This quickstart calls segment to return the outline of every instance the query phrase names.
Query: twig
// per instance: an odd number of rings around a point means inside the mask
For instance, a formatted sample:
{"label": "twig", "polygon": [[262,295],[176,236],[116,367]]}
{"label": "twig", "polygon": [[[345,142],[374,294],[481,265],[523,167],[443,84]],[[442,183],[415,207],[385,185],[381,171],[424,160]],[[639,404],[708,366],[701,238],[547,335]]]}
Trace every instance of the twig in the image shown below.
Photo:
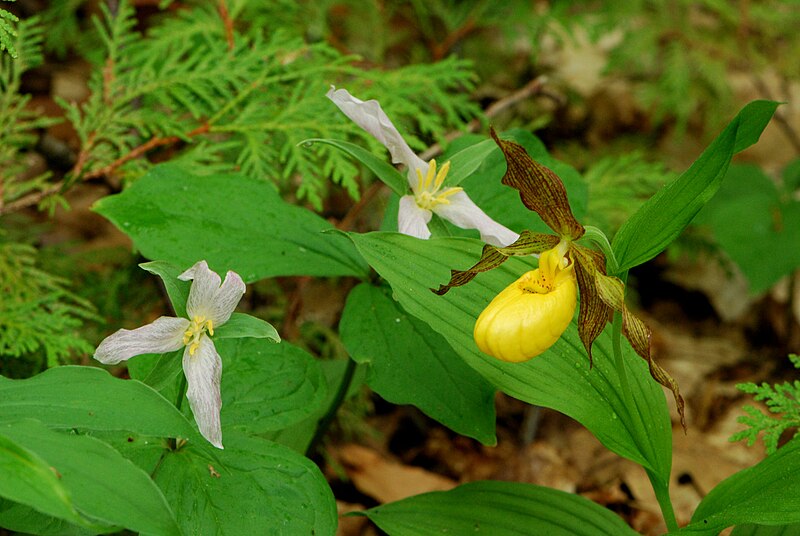
{"label": "twig", "polygon": [[219,0],[218,9],[225,28],[225,33],[229,51],[233,50],[235,46],[233,28],[233,21],[230,16],[225,0]]}
{"label": "twig", "polygon": [[475,29],[475,19],[469,18],[462,26],[449,33],[441,43],[437,43],[435,42],[431,44],[431,53],[434,61],[439,61],[448,53],[455,44],[470,33]]}
{"label": "twig", "polygon": [[[532,96],[546,94],[552,98],[552,95],[545,93],[545,85],[547,81],[547,77],[543,75],[534,79],[518,90],[492,103],[486,110],[484,114],[486,118],[490,119],[498,115],[505,110]],[[441,144],[435,143],[426,150],[419,157],[426,161],[441,153],[442,149]],[[477,118],[470,121],[467,125],[465,130],[468,132],[474,132],[480,128],[481,124],[481,120]],[[458,130],[445,134],[444,139],[450,141],[462,135],[463,131]]]}
{"label": "twig", "polygon": [[[155,137],[144,143],[102,168],[90,172],[80,177],[82,181],[86,181],[110,175],[119,167],[131,160],[140,157],[154,148],[174,144],[185,138],[176,135],[167,137]],[[44,199],[61,191],[69,182],[62,180],[38,192],[30,194],[0,207],[0,215],[36,205]],[[95,137],[92,133],[78,157],[77,161],[70,174],[75,179],[79,177],[89,157],[90,149],[94,144]],[[189,132],[184,136],[189,138],[209,132],[210,125],[206,123]]]}

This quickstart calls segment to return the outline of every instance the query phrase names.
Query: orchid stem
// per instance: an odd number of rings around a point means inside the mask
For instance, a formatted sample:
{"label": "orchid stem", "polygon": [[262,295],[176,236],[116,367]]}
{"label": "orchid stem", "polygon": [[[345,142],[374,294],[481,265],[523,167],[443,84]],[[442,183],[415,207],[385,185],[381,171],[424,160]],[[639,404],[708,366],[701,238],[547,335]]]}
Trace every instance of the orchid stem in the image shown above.
{"label": "orchid stem", "polygon": [[353,358],[347,357],[347,365],[335,396],[330,405],[326,413],[320,420],[315,433],[306,451],[306,456],[312,454],[322,440],[332,422],[335,418],[339,408],[344,401],[351,385],[357,365]]}

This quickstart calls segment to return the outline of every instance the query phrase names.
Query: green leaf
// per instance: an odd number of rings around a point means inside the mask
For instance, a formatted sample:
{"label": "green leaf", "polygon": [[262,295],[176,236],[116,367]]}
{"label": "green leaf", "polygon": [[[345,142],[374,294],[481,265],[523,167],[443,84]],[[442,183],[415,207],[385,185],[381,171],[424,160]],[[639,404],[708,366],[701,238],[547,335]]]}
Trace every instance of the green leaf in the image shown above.
{"label": "green leaf", "polygon": [[704,498],[695,511],[690,524],[682,530],[686,532],[701,531],[718,531],[731,526],[745,524],[753,524],[775,526],[800,523],[800,439],[794,439],[754,466],[734,474],[712,489]]}
{"label": "green leaf", "polygon": [[335,533],[337,524],[336,506],[330,488],[316,465],[296,452],[272,442],[232,432],[225,435],[225,450],[216,452],[215,459],[190,446],[167,454],[154,477],[175,512],[185,534],[223,535],[275,534],[296,535],[330,535]]}
{"label": "green leaf", "polygon": [[0,496],[29,506],[42,513],[78,523],[84,522],[74,507],[70,495],[49,465],[35,453],[5,436],[0,434],[0,474],[4,475],[0,481]]}
{"label": "green leaf", "polygon": [[90,525],[92,529],[84,527],[89,523],[84,520],[83,525],[73,524],[65,520],[43,514],[26,505],[5,500],[0,498],[0,527],[13,531],[26,534],[35,534],[41,536],[91,536],[119,531],[119,527],[106,527],[98,525]]}
{"label": "green leaf", "polygon": [[665,186],[646,202],[622,226],[613,239],[613,246],[621,272],[643,263],[653,258],[678,236],[700,210],[717,192],[734,154],[756,143],[761,133],[771,118],[779,103],[770,101],[754,101],[745,106],[734,119],[692,165],[689,169],[674,181]]}
{"label": "green leaf", "polygon": [[409,186],[405,175],[401,174],[398,170],[383,159],[379,158],[369,151],[357,145],[344,141],[329,139],[311,138],[300,143],[304,144],[317,143],[322,143],[336,148],[348,154],[360,162],[373,172],[376,176],[394,192],[401,197],[408,192]]}
{"label": "green leaf", "polygon": [[800,535],[800,524],[790,524],[792,525],[775,526],[753,525],[742,525],[735,527],[730,536],[796,536]]}
{"label": "green leaf", "polygon": [[436,332],[442,335],[466,362],[497,388],[523,401],[552,408],[572,417],[592,431],[609,449],[648,468],[662,482],[668,482],[671,464],[671,427],[664,395],[660,386],[650,378],[647,366],[626,344],[623,353],[635,408],[625,406],[613,357],[608,329],[599,337],[593,349],[594,367],[590,368],[574,322],[550,350],[526,363],[506,363],[485,355],[475,345],[472,335],[476,318],[493,297],[526,271],[534,268],[533,258],[512,258],[498,268],[478,275],[469,285],[453,289],[443,297],[430,291],[449,279],[451,267],[469,267],[479,258],[482,243],[475,240],[450,238],[444,239],[420,240],[394,233],[352,234],[350,236],[372,267],[391,284],[395,297],[405,310],[424,321]]}
{"label": "green leaf", "polygon": [[445,340],[425,323],[408,314],[380,288],[363,283],[350,291],[340,323],[340,331],[343,343],[355,361],[369,366],[367,384],[383,398],[395,404],[412,404],[431,417],[459,433],[491,445],[496,443],[495,430],[494,389],[456,354]]}
{"label": "green leaf", "polygon": [[71,366],[50,369],[32,378],[21,380],[11,380],[0,376],[0,422],[29,418],[34,418],[53,428],[84,428],[94,430],[127,430],[155,436],[194,438],[200,437],[193,425],[171,404],[154,390],[138,381],[115,379],[107,372],[99,368]]}
{"label": "green leaf", "polygon": [[214,339],[238,338],[266,338],[275,343],[280,342],[280,337],[276,329],[269,323],[261,319],[246,314],[234,312],[228,321],[220,326],[215,330]]}
{"label": "green leaf", "polygon": [[171,303],[176,316],[186,318],[188,318],[186,307],[191,286],[191,281],[184,281],[177,278],[185,271],[166,261],[153,261],[139,264],[139,266],[146,271],[160,277]]}
{"label": "green leaf", "polygon": [[343,237],[322,232],[333,228],[328,222],[308,210],[284,202],[271,184],[236,174],[193,175],[175,164],[164,164],[155,167],[120,194],[107,197],[95,203],[95,210],[107,218],[131,238],[145,257],[163,260],[186,269],[199,260],[206,260],[212,270],[222,273],[232,269],[248,282],[274,276],[303,275],[319,276],[366,275],[366,267],[353,248]]}
{"label": "green leaf", "polygon": [[800,267],[800,216],[800,203],[790,198],[782,200],[774,183],[759,167],[752,165],[731,165],[718,193],[698,214],[695,223],[709,225],[718,244],[739,267],[749,282],[751,292],[758,293],[766,291],[782,277]]}
{"label": "green leaf", "polygon": [[274,344],[263,339],[226,339],[216,342],[217,349],[223,361],[221,392],[222,396],[222,412],[223,438],[227,449],[227,428],[237,427],[251,433],[280,430],[301,421],[319,410],[327,394],[327,385],[318,362],[307,352],[289,343]]}
{"label": "green leaf", "polygon": [[618,515],[583,497],[546,487],[514,482],[479,481],[462,485],[450,491],[426,493],[370,509],[364,513],[380,528],[393,536],[438,536],[442,534],[464,535],[471,534],[490,534],[494,536],[519,536],[530,534],[556,536],[637,535]]}
{"label": "green leaf", "polygon": [[469,146],[457,152],[450,157],[441,159],[442,163],[449,161],[451,164],[451,169],[445,181],[447,186],[457,186],[465,179],[475,173],[491,154],[500,150],[492,139],[484,139],[484,140]]}
{"label": "green leaf", "polygon": [[24,420],[0,425],[0,433],[32,450],[57,472],[60,481],[71,496],[77,509],[93,521],[108,525],[118,525],[144,534],[159,535],[181,535],[174,515],[161,492],[147,474],[105,443],[92,437],[54,432],[35,420]]}

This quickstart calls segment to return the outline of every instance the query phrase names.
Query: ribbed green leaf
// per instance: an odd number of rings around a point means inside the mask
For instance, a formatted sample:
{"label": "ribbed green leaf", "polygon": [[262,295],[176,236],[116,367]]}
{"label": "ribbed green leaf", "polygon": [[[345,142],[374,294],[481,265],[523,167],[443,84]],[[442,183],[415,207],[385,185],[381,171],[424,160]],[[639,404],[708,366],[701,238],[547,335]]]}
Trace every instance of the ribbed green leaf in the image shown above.
{"label": "ribbed green leaf", "polygon": [[692,165],[678,178],[661,189],[624,223],[613,239],[613,245],[620,271],[626,270],[652,259],[677,237],[718,190],[733,155],[756,143],[779,104],[771,101],[754,101],[745,106],[733,120]]}
{"label": "ribbed green leaf", "polygon": [[242,313],[233,313],[229,320],[217,328],[214,335],[214,339],[239,338],[265,338],[274,343],[280,342],[280,337],[276,329],[269,323],[261,319]]}
{"label": "ribbed green leaf", "polygon": [[800,522],[800,439],[794,439],[754,466],[736,473],[722,482],[710,491],[703,499],[692,517],[692,522],[681,532],[691,532],[718,531],[734,525],[751,524],[778,526]]}
{"label": "ribbed green leaf", "polygon": [[649,468],[662,483],[668,482],[671,464],[671,428],[664,395],[660,386],[651,379],[646,364],[626,345],[623,351],[634,407],[628,407],[621,392],[620,379],[614,366],[608,330],[599,337],[594,347],[594,366],[591,370],[574,322],[550,350],[526,363],[506,363],[485,355],[475,345],[472,335],[476,318],[493,297],[522,274],[534,267],[532,258],[512,258],[500,267],[479,275],[467,285],[453,289],[443,297],[430,291],[449,279],[450,268],[469,267],[479,258],[482,243],[475,240],[457,238],[420,240],[394,233],[349,234],[360,251],[377,272],[391,284],[395,297],[405,310],[429,324],[433,330],[442,335],[466,362],[496,387],[513,396],[529,403],[553,408],[574,418],[588,428],[610,449]]}
{"label": "ribbed green leaf", "polygon": [[601,535],[632,536],[637,534],[614,513],[580,496],[545,487],[513,482],[480,481],[462,485],[450,491],[426,493],[367,510],[365,514],[378,526],[392,536],[439,536],[443,534],[461,535],[484,534],[494,536],[523,536],[536,535],[559,536],[596,536]]}
{"label": "ribbed green leaf", "polygon": [[486,444],[495,444],[494,388],[462,360],[442,337],[423,322],[408,314],[380,288],[364,283],[353,289],[349,294],[340,324],[342,341],[354,360],[369,366],[367,384],[386,400],[396,404],[412,404],[428,415],[457,432],[477,439]]}

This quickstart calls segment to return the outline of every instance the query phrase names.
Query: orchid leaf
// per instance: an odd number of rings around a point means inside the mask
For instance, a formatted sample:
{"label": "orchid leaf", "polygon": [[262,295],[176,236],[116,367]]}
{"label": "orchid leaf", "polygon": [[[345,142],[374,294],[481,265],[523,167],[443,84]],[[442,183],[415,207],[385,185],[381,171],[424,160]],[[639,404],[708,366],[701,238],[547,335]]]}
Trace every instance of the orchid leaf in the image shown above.
{"label": "orchid leaf", "polygon": [[507,170],[502,179],[502,183],[519,191],[523,204],[531,210],[537,213],[546,224],[560,236],[576,240],[582,236],[584,231],[582,226],[575,218],[571,209],[563,182],[553,171],[533,160],[522,146],[514,142],[501,140],[492,128],[491,134],[506,158]]}
{"label": "orchid leaf", "polygon": [[482,244],[477,240],[458,238],[420,240],[394,233],[348,234],[371,265],[392,287],[395,297],[406,311],[424,321],[445,339],[466,362],[498,389],[523,401],[555,409],[579,421],[597,436],[609,449],[648,468],[662,484],[668,481],[671,464],[671,426],[664,395],[659,385],[652,381],[646,363],[625,345],[623,353],[635,408],[626,406],[612,352],[609,329],[594,344],[595,364],[590,370],[575,324],[571,325],[554,346],[541,355],[525,363],[506,363],[483,354],[476,346],[472,336],[475,321],[482,310],[499,292],[525,272],[535,268],[534,259],[527,257],[513,257],[496,269],[479,274],[470,285],[455,289],[441,297],[428,290],[449,278],[449,266],[470,265],[478,257]]}
{"label": "orchid leaf", "polygon": [[498,247],[486,244],[483,249],[480,260],[473,266],[465,270],[458,270],[452,269],[450,281],[446,284],[440,285],[434,292],[439,295],[447,293],[451,288],[465,285],[471,281],[480,273],[496,268],[512,256],[526,256],[545,251],[554,247],[558,244],[559,238],[553,235],[532,233],[528,231],[523,231],[518,240],[506,247]]}
{"label": "orchid leaf", "polygon": [[378,157],[369,151],[357,145],[348,142],[332,139],[313,138],[304,141],[303,144],[318,143],[329,145],[346,153],[364,165],[371,171],[398,196],[404,196],[408,191],[409,187],[406,177],[384,159]]}
{"label": "orchid leaf", "polygon": [[475,438],[485,444],[496,444],[495,431],[494,388],[457,355],[444,339],[424,322],[408,314],[382,289],[364,283],[350,291],[340,324],[342,341],[353,359],[368,366],[367,384],[384,399],[396,404],[412,404],[431,417],[460,434]]}
{"label": "orchid leaf", "polygon": [[703,499],[695,511],[690,524],[682,529],[679,533],[717,533],[721,530],[734,525],[751,524],[778,526],[800,523],[800,439],[794,439],[754,466],[734,474],[713,488]]}
{"label": "orchid leaf", "polygon": [[620,273],[653,258],[675,239],[692,220],[698,212],[717,192],[727,171],[733,155],[756,143],[778,106],[775,101],[752,101],[745,106],[724,130],[706,149],[687,171],[660,190],[646,202],[622,226],[612,241]]}
{"label": "orchid leaf", "polygon": [[206,260],[212,270],[220,274],[233,269],[247,282],[275,276],[298,275],[323,276],[366,275],[367,269],[363,261],[344,237],[322,233],[333,228],[327,221],[308,210],[285,202],[270,183],[257,181],[240,174],[195,175],[176,164],[162,164],[155,167],[120,194],[102,198],[93,208],[127,234],[146,258],[163,260],[186,269],[199,260]]}
{"label": "orchid leaf", "polygon": [[581,496],[541,486],[515,482],[479,481],[464,484],[450,491],[426,493],[370,509],[364,512],[379,528],[394,536],[421,536],[447,534],[465,535],[485,532],[494,536],[518,536],[522,534],[546,534],[550,536],[591,536],[600,535],[635,536],[635,532],[615,513]]}

